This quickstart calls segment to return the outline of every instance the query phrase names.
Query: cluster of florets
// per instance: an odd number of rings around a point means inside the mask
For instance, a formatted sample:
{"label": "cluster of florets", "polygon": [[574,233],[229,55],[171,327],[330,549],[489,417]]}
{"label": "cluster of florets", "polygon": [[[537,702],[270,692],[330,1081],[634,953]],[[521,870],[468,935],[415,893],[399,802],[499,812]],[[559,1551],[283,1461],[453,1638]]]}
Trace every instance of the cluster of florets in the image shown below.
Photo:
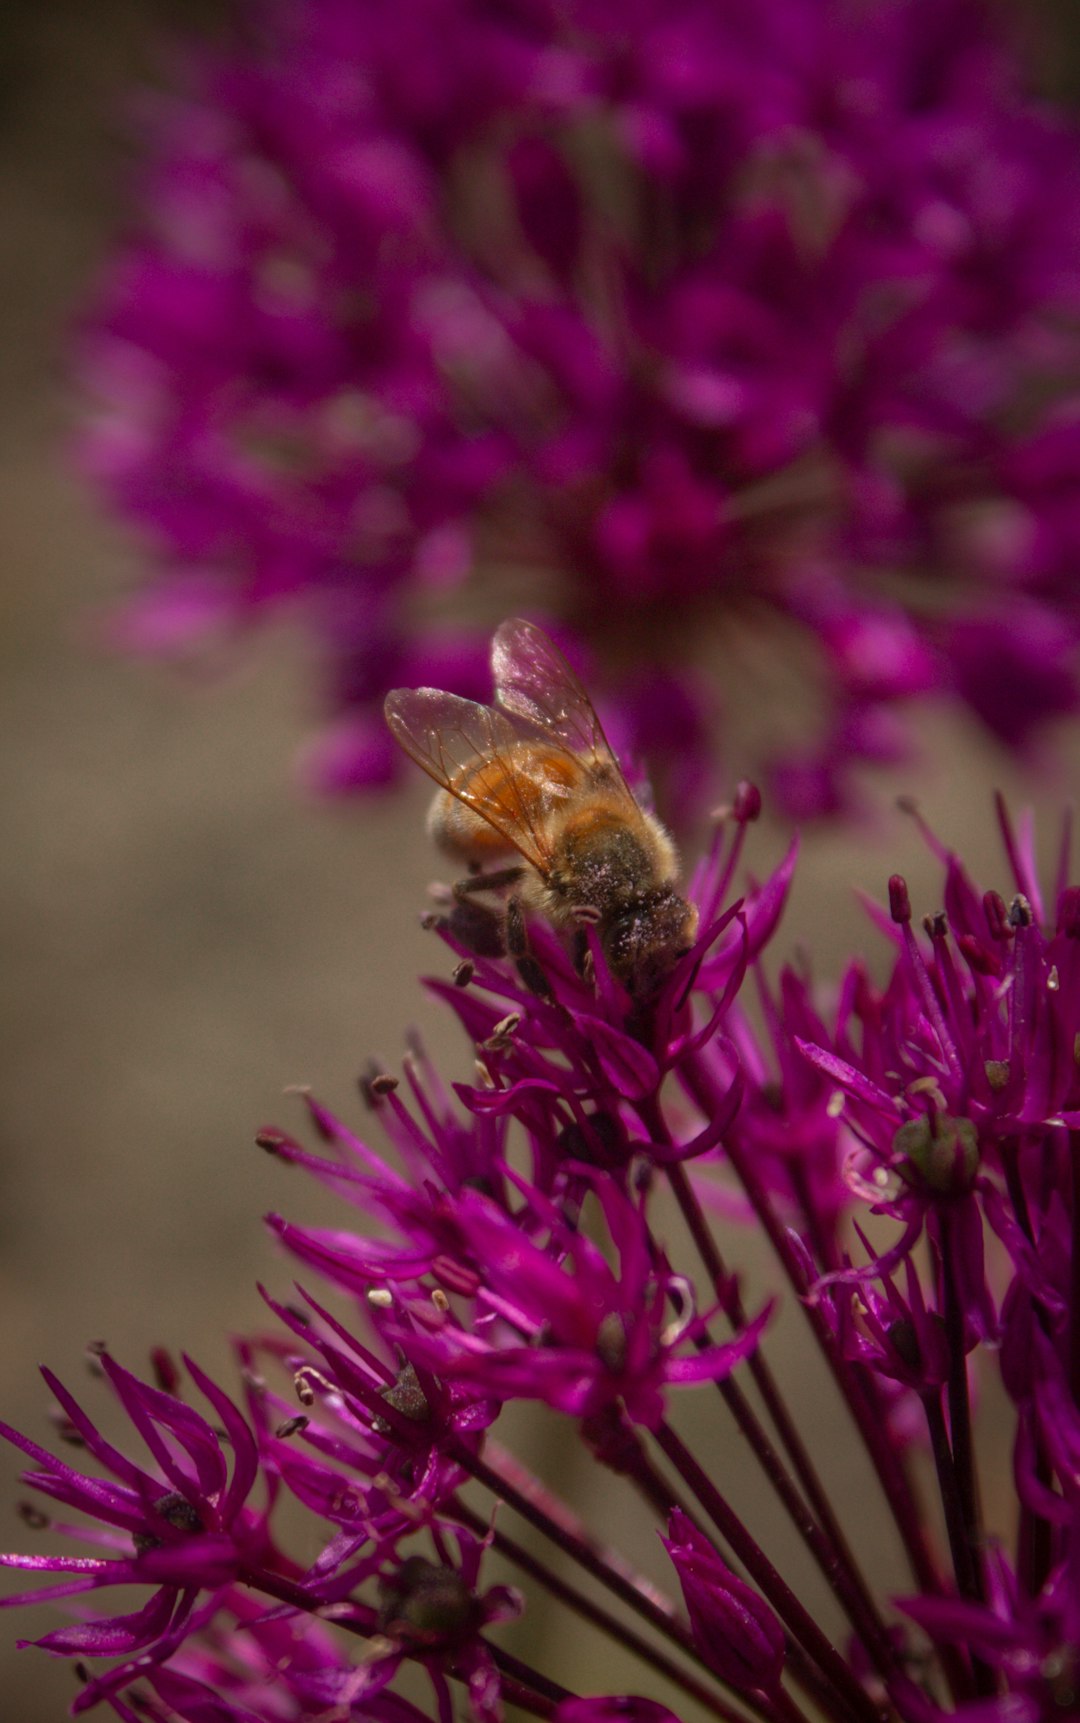
{"label": "cluster of florets", "polygon": [[[711,775],[716,693],[689,666],[703,632],[724,628],[730,680],[762,669],[752,632],[771,625],[828,693],[828,709],[777,755],[776,794],[798,813],[841,807],[850,763],[894,758],[905,743],[895,703],[930,689],[961,702],[1009,746],[1026,747],[1044,721],[1077,705],[1075,560],[1080,539],[1080,151],[1066,122],[1033,100],[990,0],[647,0],[629,9],[600,0],[251,1],[240,47],[201,56],[180,94],[151,108],[140,227],[117,254],[81,343],[81,375],[101,406],[83,444],[87,467],[158,552],[157,584],[125,616],[126,640],[152,650],[179,648],[272,611],[300,613],[318,640],[332,725],[310,765],[322,785],[343,788],[386,781],[398,765],[378,713],[389,686],[426,684],[478,695],[485,689],[485,594],[512,578],[526,605],[590,643],[629,742],[666,772],[668,808],[695,798]],[[481,631],[457,635],[433,619],[464,584]]]}
{"label": "cluster of florets", "polygon": [[[1002,818],[1014,878],[1011,900],[977,892],[956,857],[942,852],[945,908],[916,930],[902,879],[878,917],[897,954],[883,987],[852,965],[826,1019],[804,971],[768,980],[760,962],[783,908],[795,855],[737,901],[730,893],[755,795],[743,792],[691,884],[701,935],[646,1003],[625,993],[594,946],[583,959],[537,922],[527,969],[480,950],[474,922],[439,924],[457,967],[431,988],[456,1014],[476,1052],[476,1079],[446,1088],[418,1046],[400,1074],[369,1070],[362,1094],[393,1155],[307,1099],[316,1148],[277,1128],[260,1133],[263,1149],[311,1172],[363,1216],[362,1229],[269,1222],[288,1253],[331,1285],[333,1297],[266,1298],[279,1327],[239,1344],[244,1408],[185,1360],[211,1421],[187,1403],[180,1372],[161,1354],[153,1383],[136,1380],[99,1347],[93,1357],[149,1456],[131,1460],[50,1374],[64,1433],[91,1453],[102,1475],[86,1474],[4,1427],[33,1464],[27,1483],[95,1521],[96,1556],[4,1556],[5,1564],[55,1576],[42,1596],[64,1598],[123,1584],[149,1593],[134,1613],[81,1615],[37,1643],[81,1660],[80,1711],[104,1699],[124,1722],[302,1723],[325,1717],[420,1723],[423,1713],[390,1685],[403,1662],[426,1669],[442,1720],[459,1685],[476,1723],[497,1723],[507,1703],[558,1723],[669,1722],[683,1700],[729,1722],[795,1723],[807,1706],[839,1723],[932,1723],[950,1713],[996,1723],[1046,1723],[1077,1710],[1080,1621],[1080,1240],[1080,893],[1063,874],[1044,908],[1027,841]],[[740,1206],[763,1227],[777,1254],[777,1294],[795,1298],[851,1416],[844,1440],[866,1448],[911,1572],[910,1596],[880,1597],[842,1508],[826,1494],[801,1435],[800,1411],[767,1362],[772,1298],[750,1311],[725,1255],[737,1245]],[[646,1502],[672,1566],[667,1597],[498,1440],[492,1429],[511,1400],[547,1403],[577,1429],[591,1457]],[[847,1638],[824,1630],[724,1492],[724,1478],[679,1434],[675,1390],[695,1386],[736,1424],[845,1615]],[[648,1698],[578,1694],[505,1648],[497,1625],[521,1612],[522,1592],[482,1568],[492,1562],[641,1657]],[[997,1371],[1012,1407],[1017,1524],[984,1524],[973,1429],[972,1378]],[[272,1525],[291,1496],[322,1530],[294,1557]],[[928,1449],[939,1511],[930,1512],[911,1457]],[[477,1506],[477,1485],[502,1506],[497,1517]]]}

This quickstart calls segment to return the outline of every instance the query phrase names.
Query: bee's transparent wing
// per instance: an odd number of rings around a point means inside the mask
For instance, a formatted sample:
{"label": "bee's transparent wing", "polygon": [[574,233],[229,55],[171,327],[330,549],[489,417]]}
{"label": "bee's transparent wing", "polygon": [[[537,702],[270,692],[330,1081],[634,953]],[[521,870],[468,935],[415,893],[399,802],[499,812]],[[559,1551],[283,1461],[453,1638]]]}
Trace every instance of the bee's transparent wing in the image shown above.
{"label": "bee's transparent wing", "polygon": [[578,756],[592,777],[601,779],[611,788],[619,787],[630,801],[634,799],[585,688],[553,641],[537,625],[520,618],[511,618],[499,626],[492,640],[492,663],[497,700],[501,708],[529,722]]}
{"label": "bee's transparent wing", "polygon": [[384,708],[388,726],[401,747],[443,788],[485,820],[545,878],[551,865],[551,845],[546,833],[546,815],[553,801],[565,799],[583,776],[582,766],[568,751],[521,717],[432,688],[393,690],[387,695]]}

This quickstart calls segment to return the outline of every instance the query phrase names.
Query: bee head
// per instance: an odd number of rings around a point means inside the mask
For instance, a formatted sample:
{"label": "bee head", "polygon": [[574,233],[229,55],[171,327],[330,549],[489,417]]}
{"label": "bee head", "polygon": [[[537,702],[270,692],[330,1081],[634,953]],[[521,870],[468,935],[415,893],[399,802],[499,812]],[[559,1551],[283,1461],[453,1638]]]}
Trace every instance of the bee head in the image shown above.
{"label": "bee head", "polygon": [[633,994],[640,997],[653,992],[673,966],[691,948],[697,929],[697,909],[666,885],[634,900],[606,929],[603,939],[604,952],[612,972]]}

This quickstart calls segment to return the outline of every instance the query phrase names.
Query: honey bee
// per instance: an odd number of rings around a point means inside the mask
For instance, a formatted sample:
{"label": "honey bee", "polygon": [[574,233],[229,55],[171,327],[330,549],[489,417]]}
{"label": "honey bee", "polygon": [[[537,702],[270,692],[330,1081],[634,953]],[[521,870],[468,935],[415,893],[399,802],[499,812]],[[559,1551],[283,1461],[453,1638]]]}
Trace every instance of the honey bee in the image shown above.
{"label": "honey bee", "polygon": [[528,620],[509,619],[497,629],[491,645],[496,704],[488,706],[430,688],[393,690],[385,699],[386,722],[400,746],[440,785],[428,817],[428,831],[443,851],[474,870],[453,889],[459,899],[476,892],[511,890],[506,909],[506,944],[527,978],[523,908],[539,913],[565,934],[592,922],[611,972],[637,997],[647,996],[694,942],[698,911],[677,891],[678,859],[671,836],[630,790],[583,685],[548,636]]}

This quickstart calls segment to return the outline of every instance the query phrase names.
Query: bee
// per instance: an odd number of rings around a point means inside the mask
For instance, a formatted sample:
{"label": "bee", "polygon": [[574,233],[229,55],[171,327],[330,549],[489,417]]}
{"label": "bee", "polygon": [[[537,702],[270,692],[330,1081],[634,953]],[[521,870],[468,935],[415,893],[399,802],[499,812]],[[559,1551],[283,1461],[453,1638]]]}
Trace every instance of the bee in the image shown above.
{"label": "bee", "polygon": [[428,831],[440,848],[472,870],[454,889],[459,901],[476,891],[510,892],[506,910],[506,944],[527,978],[523,910],[539,913],[563,934],[577,932],[584,951],[583,923],[592,922],[610,970],[636,997],[648,996],[695,941],[698,911],[678,892],[678,858],[672,838],[654,815],[642,807],[626,782],[584,686],[546,633],[526,620],[509,619],[498,628],[491,643],[495,704],[488,706],[431,688],[393,690],[385,699],[386,720],[397,742],[439,785],[428,818]]}

